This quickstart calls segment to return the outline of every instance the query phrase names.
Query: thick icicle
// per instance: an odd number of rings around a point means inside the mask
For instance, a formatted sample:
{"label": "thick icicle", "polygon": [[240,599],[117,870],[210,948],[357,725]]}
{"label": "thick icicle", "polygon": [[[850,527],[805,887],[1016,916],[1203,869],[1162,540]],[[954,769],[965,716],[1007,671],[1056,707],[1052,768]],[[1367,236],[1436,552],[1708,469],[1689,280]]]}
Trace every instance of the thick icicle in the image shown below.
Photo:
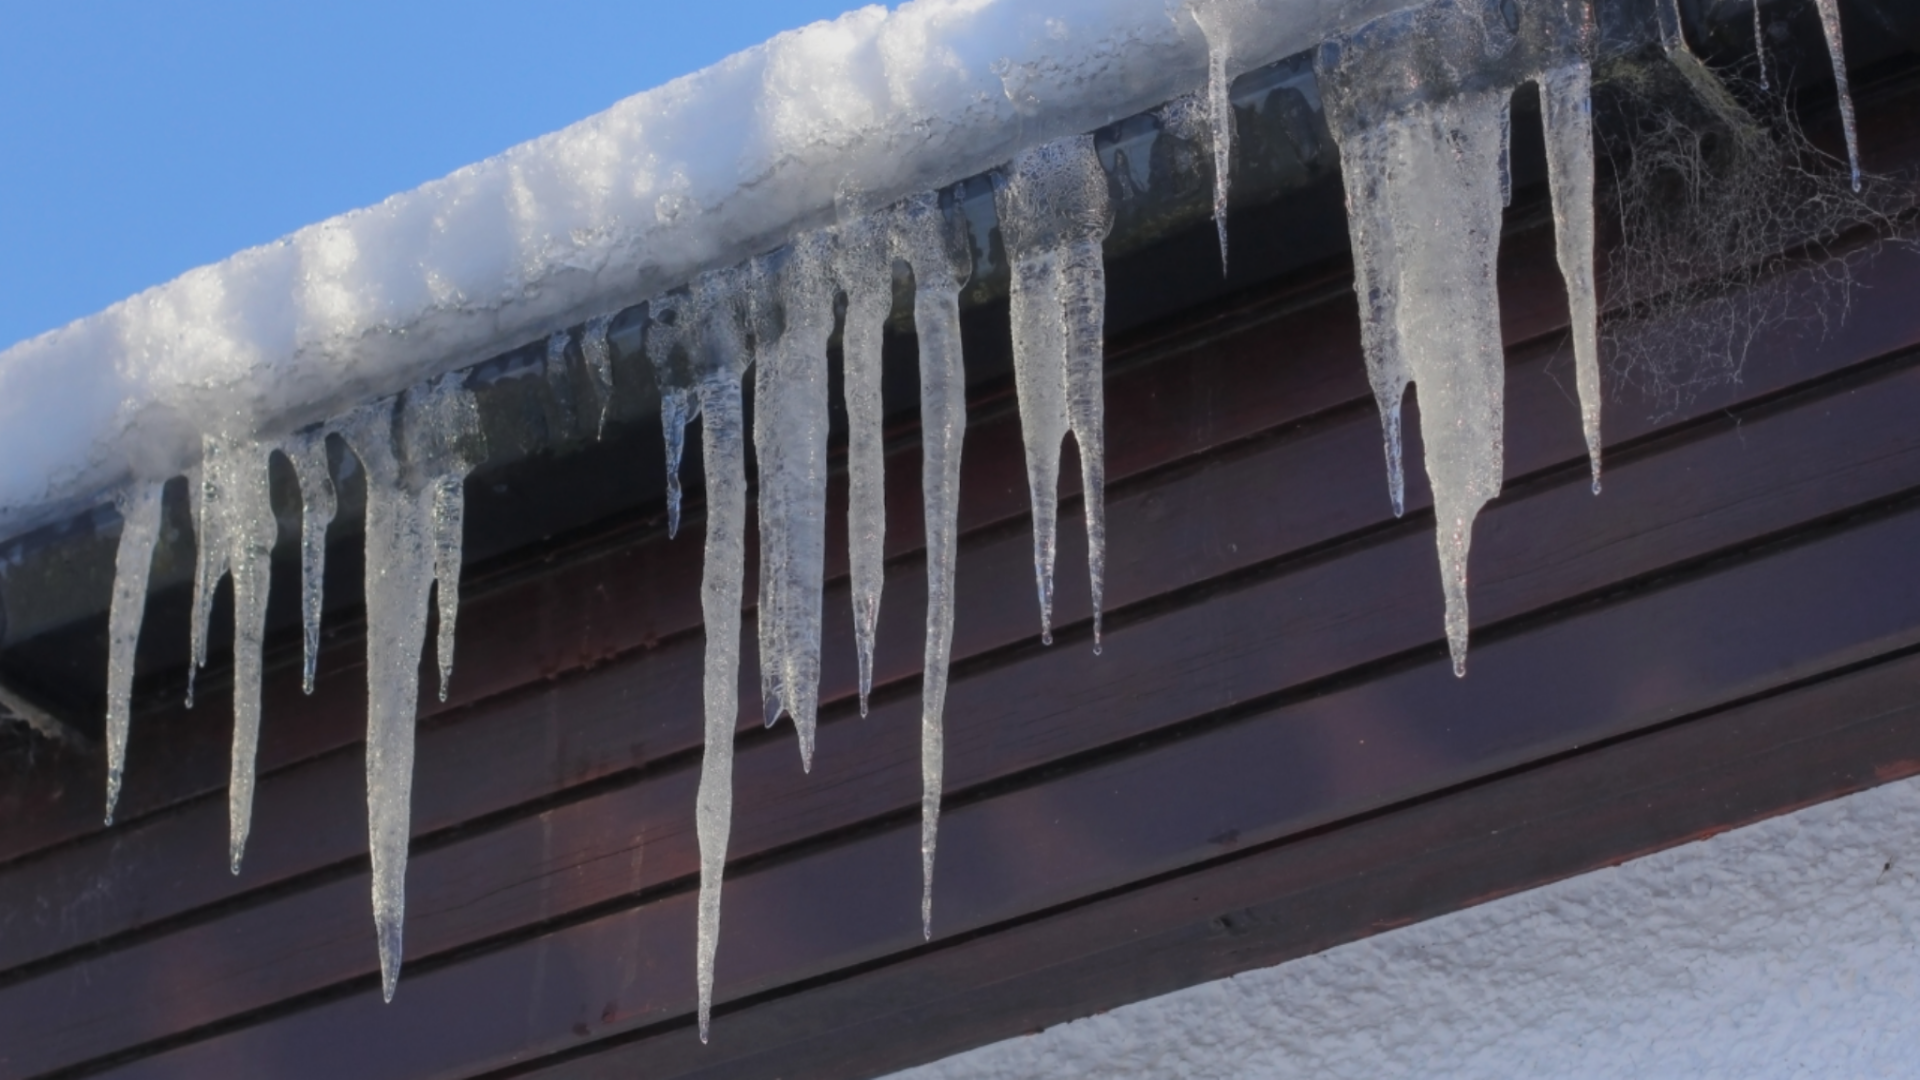
{"label": "thick icicle", "polygon": [[[1332,131],[1340,144],[1368,369],[1383,413],[1397,511],[1402,504],[1398,483],[1399,402],[1409,381],[1419,383],[1428,479],[1433,490],[1449,646],[1456,674],[1463,674],[1468,637],[1467,571],[1473,521],[1501,486],[1504,365],[1495,272],[1503,207],[1511,92],[1521,81],[1539,80],[1546,95],[1562,264],[1575,298],[1576,351],[1591,354],[1590,317],[1579,308],[1591,305],[1592,153],[1583,57],[1593,27],[1584,4],[1562,0],[1507,7],[1495,0],[1440,0],[1423,8],[1386,16],[1322,45],[1316,65]],[[1583,366],[1581,396],[1590,449],[1597,455],[1597,374]],[[1669,4],[1661,10],[1664,40],[1676,41],[1680,29]]]}
{"label": "thick icicle", "polygon": [[1231,82],[1228,71],[1230,36],[1224,13],[1215,5],[1189,3],[1187,10],[1201,30],[1208,44],[1208,79],[1206,93],[1206,107],[1213,163],[1213,215],[1218,235],[1223,277],[1228,269],[1228,202],[1231,174],[1231,156],[1235,138],[1235,117],[1230,97]]}
{"label": "thick icicle", "polygon": [[1761,0],[1753,0],[1752,6],[1754,41],[1761,89],[1765,90],[1770,89],[1770,81],[1767,46],[1765,37],[1763,16],[1761,8]]}
{"label": "thick icicle", "polygon": [[691,317],[686,296],[667,294],[650,301],[645,350],[655,374],[660,398],[661,418],[665,448],[669,539],[676,536],[679,526],[682,498],[680,473],[686,427],[699,413],[699,403],[686,352],[686,328],[681,320]]}
{"label": "thick icicle", "polygon": [[1569,299],[1578,395],[1594,493],[1601,489],[1601,393],[1598,353],[1598,304],[1595,281],[1595,162],[1591,115],[1591,74],[1586,62],[1578,62],[1546,72],[1540,79],[1551,197],[1555,222],[1557,255]]}
{"label": "thick icicle", "polygon": [[704,673],[705,747],[696,802],[696,828],[701,867],[698,903],[697,968],[699,1032],[704,1043],[709,1033],[722,884],[730,826],[733,741],[738,712],[738,676],[745,547],[745,438],[740,379],[748,358],[740,306],[746,290],[745,273],[730,270],[706,273],[694,283],[691,317],[696,330],[689,351],[697,374],[694,389],[704,418],[702,437],[707,489],[707,526],[701,596],[706,645]]}
{"label": "thick icicle", "polygon": [[1862,189],[1862,174],[1858,147],[1855,108],[1851,96],[1845,60],[1839,0],[1816,0],[1834,73],[1837,93],[1850,165],[1852,189],[1857,193]]}
{"label": "thick icicle", "polygon": [[1504,370],[1495,271],[1501,216],[1498,163],[1505,90],[1438,104],[1430,115],[1410,119],[1392,133],[1402,142],[1395,157],[1406,169],[1406,180],[1392,192],[1401,239],[1398,332],[1421,397],[1426,468],[1433,491],[1447,612],[1446,629],[1456,674],[1464,674],[1468,634],[1468,558],[1473,522],[1482,506],[1499,493],[1502,479]]}
{"label": "thick icicle", "polygon": [[840,226],[834,275],[848,297],[842,337],[843,394],[849,418],[848,455],[849,491],[849,558],[859,675],[860,710],[866,716],[872,681],[874,645],[883,584],[885,528],[881,333],[892,306],[892,257],[889,245],[890,214],[854,212]]}
{"label": "thick icicle", "polygon": [[109,613],[108,705],[106,723],[108,761],[105,824],[111,825],[123,777],[130,718],[130,705],[137,644],[144,615],[153,552],[161,521],[163,482],[134,483],[116,495],[115,502],[123,523],[117,549],[114,581]]}
{"label": "thick icicle", "polygon": [[367,750],[368,798],[375,917],[385,998],[392,999],[401,967],[405,875],[409,834],[415,712],[430,593],[443,572],[442,596],[457,595],[457,566],[444,561],[459,554],[457,540],[448,543],[447,529],[459,527],[460,482],[481,456],[477,406],[455,373],[409,391],[396,403],[392,398],[362,407],[338,422],[336,428],[354,450],[367,476],[366,584],[369,696]]}
{"label": "thick icicle", "polygon": [[769,727],[783,711],[794,720],[804,768],[811,769],[818,695],[821,605],[825,543],[826,443],[829,422],[827,348],[834,324],[833,233],[823,230],[796,237],[785,253],[754,260],[755,380],[754,444],[758,469],[758,521],[761,540],[760,597],[757,614],[765,716]]}
{"label": "thick icicle", "polygon": [[959,320],[959,292],[970,276],[971,260],[964,231],[942,211],[937,196],[929,194],[910,199],[901,207],[897,237],[900,253],[913,269],[916,287],[914,313],[919,346],[923,459],[923,495],[926,540],[927,620],[923,668],[922,773],[923,935],[930,939],[933,868],[943,780],[943,713],[951,652],[958,525],[959,472],[966,421],[965,378]]}
{"label": "thick icicle", "polygon": [[613,393],[613,376],[608,337],[612,316],[598,316],[589,320],[584,326],[582,338],[582,353],[594,382],[598,403],[595,431],[596,440],[603,436],[605,423]]}
{"label": "thick icicle", "polygon": [[1061,442],[1069,430],[1074,434],[1081,459],[1088,538],[1095,650],[1099,649],[1104,568],[1103,335],[1106,286],[1101,246],[1113,220],[1106,181],[1090,135],[1067,137],[1017,155],[996,189],[996,207],[1011,266],[1010,296],[1016,384],[1034,513],[1035,563],[1044,641],[1051,642],[1051,616],[1057,523],[1057,484]]}
{"label": "thick icicle", "polygon": [[324,572],[327,530],[337,512],[337,494],[329,464],[326,429],[321,429],[289,439],[280,448],[294,469],[302,499],[302,609],[304,640],[303,693],[313,693],[316,674],[324,592]]}

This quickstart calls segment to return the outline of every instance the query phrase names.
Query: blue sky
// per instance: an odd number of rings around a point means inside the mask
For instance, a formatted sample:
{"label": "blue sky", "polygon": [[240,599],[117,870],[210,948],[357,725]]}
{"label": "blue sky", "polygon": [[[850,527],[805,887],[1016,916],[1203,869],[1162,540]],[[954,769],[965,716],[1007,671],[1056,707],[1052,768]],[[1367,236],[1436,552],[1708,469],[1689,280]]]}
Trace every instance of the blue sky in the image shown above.
{"label": "blue sky", "polygon": [[859,6],[854,0],[544,0],[538,3],[500,0],[147,0],[0,0],[0,347],[71,321],[192,268],[448,173],[789,29]]}

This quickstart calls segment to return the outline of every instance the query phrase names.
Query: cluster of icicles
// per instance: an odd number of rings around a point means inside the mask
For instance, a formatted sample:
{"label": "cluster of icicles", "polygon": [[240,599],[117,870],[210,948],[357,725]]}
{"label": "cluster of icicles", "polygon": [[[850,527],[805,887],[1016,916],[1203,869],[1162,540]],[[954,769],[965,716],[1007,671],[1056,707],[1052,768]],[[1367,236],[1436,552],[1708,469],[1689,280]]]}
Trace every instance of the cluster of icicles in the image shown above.
{"label": "cluster of icicles", "polygon": [[[923,692],[923,929],[930,937],[933,864],[942,784],[942,717],[953,624],[959,467],[966,419],[958,298],[973,265],[962,218],[930,193],[878,210],[843,207],[842,221],[741,266],[714,271],[649,302],[645,352],[657,379],[667,448],[670,535],[678,530],[684,428],[700,417],[705,470],[705,754],[697,797],[699,1021],[707,1037],[730,811],[746,532],[744,373],[753,367],[762,594],[757,605],[765,722],[792,718],[804,767],[811,768],[820,667],[829,353],[837,297],[844,296],[843,362],[849,441],[851,572],[862,712],[869,692],[882,586],[884,531],[880,345],[896,261],[911,269],[919,350],[928,585]],[[1316,68],[1343,166],[1366,362],[1383,420],[1390,498],[1403,511],[1400,405],[1408,384],[1418,382],[1454,670],[1464,673],[1468,629],[1467,562],[1474,516],[1501,488],[1503,365],[1495,274],[1502,208],[1508,200],[1509,98],[1524,81],[1540,87],[1560,266],[1570,298],[1578,392],[1596,493],[1599,489],[1599,396],[1594,279],[1594,158],[1589,97],[1590,18],[1581,0],[1527,0],[1509,24],[1497,0],[1446,0],[1371,23],[1322,46]],[[342,438],[365,471],[369,716],[367,759],[374,907],[385,995],[392,998],[400,963],[415,707],[430,595],[437,598],[441,697],[451,676],[460,569],[463,479],[482,457],[476,403],[456,373],[279,441],[211,435],[188,481],[198,542],[192,634],[193,666],[204,665],[211,600],[221,576],[235,581],[235,718],[230,797],[232,868],[238,874],[247,837],[259,716],[260,653],[275,521],[268,497],[268,455],[278,451],[293,464],[301,495],[306,689],[311,692],[318,639],[324,535],[336,508],[327,439]],[[1108,187],[1090,135],[1025,151],[995,175],[995,204],[1010,269],[1015,375],[1032,499],[1035,568],[1043,638],[1050,639],[1059,457],[1069,431],[1079,446],[1091,564],[1094,649],[1098,650],[1104,549],[1102,371],[1105,284],[1102,245],[1113,219]],[[121,785],[132,674],[163,485],[144,482],[119,495],[123,524],[110,617],[108,821]],[[1186,9],[1209,34],[1209,86],[1163,108],[1164,129],[1211,138],[1223,265],[1232,120],[1224,34],[1202,1]],[[613,380],[605,317],[585,325],[580,349],[605,401]],[[1820,0],[1837,62],[1840,46],[1831,0]],[[571,341],[564,331],[549,341],[550,374]]]}

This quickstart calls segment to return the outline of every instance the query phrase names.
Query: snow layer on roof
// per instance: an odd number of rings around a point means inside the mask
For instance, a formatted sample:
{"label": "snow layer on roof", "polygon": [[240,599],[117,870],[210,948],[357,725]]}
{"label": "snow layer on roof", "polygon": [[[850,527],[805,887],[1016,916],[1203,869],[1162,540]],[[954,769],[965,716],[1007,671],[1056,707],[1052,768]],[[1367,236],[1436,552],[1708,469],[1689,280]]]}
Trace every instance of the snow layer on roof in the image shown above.
{"label": "snow layer on roof", "polygon": [[[171,476],[198,458],[201,434],[278,434],[671,287],[698,272],[777,245],[797,226],[825,221],[842,189],[886,201],[975,174],[1008,159],[1016,150],[1137,112],[1195,86],[1206,73],[1206,43],[1180,0],[916,0],[890,12],[877,4],[786,34],[442,179],[207,266],[0,353],[0,532],[14,532],[102,496],[127,479]],[[1232,35],[1234,65],[1241,70],[1310,46],[1330,32],[1407,4],[1409,0],[1205,0]]]}

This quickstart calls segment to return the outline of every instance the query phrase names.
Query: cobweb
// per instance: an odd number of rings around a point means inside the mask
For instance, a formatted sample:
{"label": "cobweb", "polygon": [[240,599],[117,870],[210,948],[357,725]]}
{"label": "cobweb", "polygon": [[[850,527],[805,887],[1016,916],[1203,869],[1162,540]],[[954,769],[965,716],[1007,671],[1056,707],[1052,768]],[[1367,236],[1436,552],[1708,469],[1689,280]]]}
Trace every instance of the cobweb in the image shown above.
{"label": "cobweb", "polygon": [[1606,246],[1602,347],[1618,395],[1636,391],[1663,413],[1677,409],[1711,386],[1737,381],[1753,344],[1772,333],[1826,332],[1830,319],[1845,318],[1855,269],[1883,243],[1899,237],[1900,218],[1913,202],[1908,186],[1886,176],[1866,176],[1861,192],[1853,192],[1848,165],[1811,142],[1788,101],[1738,72],[1715,71],[1681,48],[1620,57],[1596,71],[1596,112],[1608,118],[1596,132],[1607,178],[1601,198],[1613,234]]}

